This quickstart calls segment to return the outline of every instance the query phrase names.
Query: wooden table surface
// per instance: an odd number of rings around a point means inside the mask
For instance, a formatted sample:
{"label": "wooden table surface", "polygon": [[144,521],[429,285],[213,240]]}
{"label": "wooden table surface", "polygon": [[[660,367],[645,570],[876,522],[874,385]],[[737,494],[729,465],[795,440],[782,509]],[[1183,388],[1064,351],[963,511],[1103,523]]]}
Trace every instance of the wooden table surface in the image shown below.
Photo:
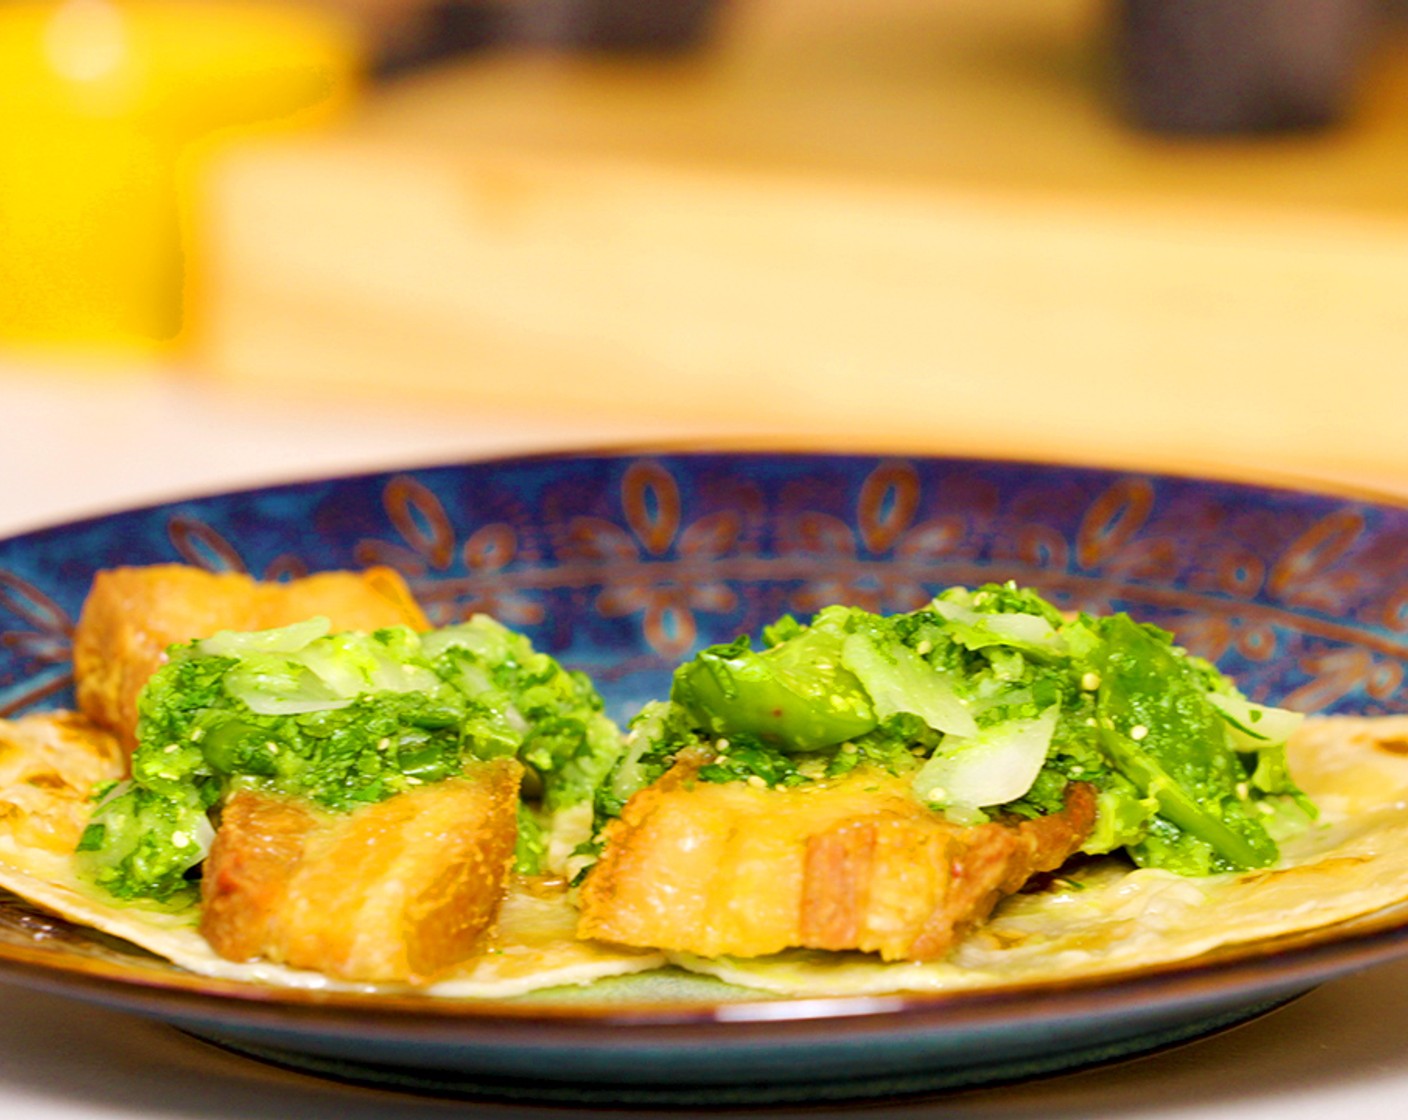
{"label": "wooden table surface", "polygon": [[1104,6],[1092,0],[734,0],[709,51],[678,60],[474,56],[379,89],[338,132],[231,152],[209,178],[196,319],[200,364],[233,383],[298,385],[316,392],[655,420],[686,417],[726,438],[743,430],[777,440],[1127,463],[1220,473],[1283,473],[1408,491],[1408,96],[1408,39],[1384,36],[1346,125],[1327,133],[1249,140],[1177,141],[1138,134],[1119,119],[1109,73]]}

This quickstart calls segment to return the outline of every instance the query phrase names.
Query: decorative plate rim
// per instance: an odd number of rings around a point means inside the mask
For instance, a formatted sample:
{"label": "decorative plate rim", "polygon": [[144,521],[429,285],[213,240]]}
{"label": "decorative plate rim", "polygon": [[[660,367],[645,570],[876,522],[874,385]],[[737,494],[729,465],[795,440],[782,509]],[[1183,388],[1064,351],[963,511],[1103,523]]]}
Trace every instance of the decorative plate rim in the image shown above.
{"label": "decorative plate rim", "polygon": [[175,504],[215,501],[234,496],[409,473],[502,464],[515,465],[562,459],[601,458],[629,458],[660,455],[695,458],[716,455],[906,459],[1023,468],[1067,469],[1114,473],[1144,474],[1186,481],[1248,487],[1316,497],[1364,501],[1408,511],[1408,488],[1402,490],[1282,469],[1221,462],[1195,463],[1117,458],[1063,456],[981,455],[953,449],[862,442],[820,445],[801,434],[794,439],[740,435],[736,437],[679,437],[672,439],[607,441],[519,451],[367,465],[341,470],[322,470],[264,481],[253,480],[184,491],[41,523],[0,535],[0,546],[36,535],[88,525],[118,515],[139,514]]}

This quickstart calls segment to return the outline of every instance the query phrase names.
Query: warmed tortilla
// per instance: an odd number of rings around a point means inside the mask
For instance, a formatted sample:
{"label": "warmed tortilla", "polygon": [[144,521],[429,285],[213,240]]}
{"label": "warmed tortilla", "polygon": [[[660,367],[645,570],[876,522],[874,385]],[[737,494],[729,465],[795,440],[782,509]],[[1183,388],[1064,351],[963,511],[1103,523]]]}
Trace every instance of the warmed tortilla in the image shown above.
{"label": "warmed tortilla", "polygon": [[[885,963],[863,954],[796,951],[756,960],[672,958],[675,964],[743,986],[788,995],[960,990],[1111,973],[1181,961],[1221,947],[1323,927],[1408,901],[1408,716],[1377,720],[1342,718],[1308,720],[1289,746],[1292,772],[1322,811],[1318,823],[1282,844],[1283,860],[1273,869],[1194,880],[1155,870],[1133,870],[1117,860],[1093,861],[1043,892],[1013,896],[944,963]],[[110,740],[69,716],[33,716],[0,726],[0,885],[66,918],[132,942],[200,975],[325,990],[381,990],[273,965],[232,963],[216,956],[196,931],[194,910],[172,913],[115,905],[85,889],[74,877],[68,853],[86,812],[82,795],[89,784],[115,775],[121,764]],[[539,897],[518,888],[506,899],[495,938],[485,951],[425,991],[444,997],[499,997],[656,968],[666,959],[660,954],[575,939],[575,911],[562,893]]]}

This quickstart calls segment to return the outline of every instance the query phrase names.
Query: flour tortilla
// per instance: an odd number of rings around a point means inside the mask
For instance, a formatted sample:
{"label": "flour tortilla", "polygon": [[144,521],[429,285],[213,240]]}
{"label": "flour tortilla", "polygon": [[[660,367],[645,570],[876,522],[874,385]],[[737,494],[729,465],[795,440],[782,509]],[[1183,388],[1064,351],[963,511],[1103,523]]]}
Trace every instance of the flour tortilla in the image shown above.
{"label": "flour tortilla", "polygon": [[[1107,859],[1091,861],[1045,890],[1011,897],[943,963],[885,963],[865,954],[798,951],[748,961],[670,955],[670,963],[744,987],[787,996],[959,991],[1119,973],[1187,960],[1217,949],[1329,926],[1408,902],[1408,716],[1373,720],[1335,717],[1307,720],[1287,749],[1293,775],[1321,810],[1318,822],[1282,843],[1283,860],[1267,870],[1192,879]],[[49,715],[0,724],[0,885],[64,918],[129,941],[200,975],[294,988],[355,991],[406,991],[334,981],[319,974],[262,963],[238,964],[216,956],[197,931],[195,910],[168,912],[113,904],[76,879],[68,852],[81,826],[80,793],[119,764],[100,735],[89,738],[74,717]],[[575,912],[563,894],[538,897],[518,887],[505,901],[497,933],[484,952],[422,992],[446,998],[504,997],[660,968],[666,955],[575,939]]]}

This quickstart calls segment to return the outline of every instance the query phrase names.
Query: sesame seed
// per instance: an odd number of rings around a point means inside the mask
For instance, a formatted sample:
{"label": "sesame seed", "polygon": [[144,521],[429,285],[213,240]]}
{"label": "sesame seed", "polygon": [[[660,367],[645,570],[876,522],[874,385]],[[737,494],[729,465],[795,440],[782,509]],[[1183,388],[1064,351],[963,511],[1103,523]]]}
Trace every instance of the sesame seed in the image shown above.
{"label": "sesame seed", "polygon": [[1147,737],[1149,730],[1147,726],[1140,724],[1130,728],[1128,736],[1136,742],[1141,741]]}
{"label": "sesame seed", "polygon": [[857,753],[857,748],[854,743],[846,742],[841,745],[840,752],[848,755]]}
{"label": "sesame seed", "polygon": [[187,846],[189,839],[188,834],[182,831],[177,831],[172,834],[171,839],[173,843],[176,847],[183,847]]}
{"label": "sesame seed", "polygon": [[747,778],[747,784],[754,788],[764,788],[768,785],[765,780],[760,776],[755,774]]}
{"label": "sesame seed", "polygon": [[1088,671],[1082,676],[1080,684],[1082,689],[1086,691],[1094,691],[1098,689],[1101,683],[1101,678],[1099,674],[1093,671]]}
{"label": "sesame seed", "polygon": [[730,747],[730,741],[726,738],[718,738],[715,743],[715,750],[720,754],[726,754]]}
{"label": "sesame seed", "polygon": [[1250,795],[1250,788],[1248,783],[1244,781],[1236,784],[1235,790],[1237,795],[1240,800],[1247,800]]}
{"label": "sesame seed", "polygon": [[915,647],[916,653],[922,656],[926,655],[932,651],[933,647],[932,643],[928,639],[923,639]]}

